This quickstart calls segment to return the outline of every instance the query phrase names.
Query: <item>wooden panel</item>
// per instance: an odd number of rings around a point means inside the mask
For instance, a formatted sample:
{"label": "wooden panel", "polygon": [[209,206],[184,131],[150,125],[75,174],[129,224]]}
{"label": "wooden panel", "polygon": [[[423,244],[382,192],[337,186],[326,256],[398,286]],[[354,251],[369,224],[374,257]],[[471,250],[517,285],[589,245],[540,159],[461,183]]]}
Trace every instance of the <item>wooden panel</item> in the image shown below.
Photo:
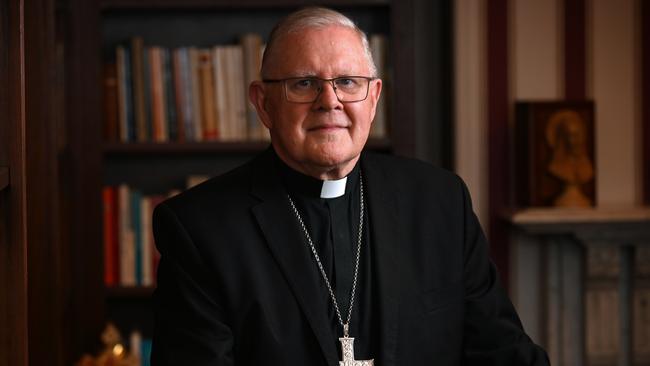
{"label": "wooden panel", "polygon": [[104,326],[105,315],[103,282],[101,194],[102,166],[102,135],[100,119],[101,113],[101,48],[99,8],[97,1],[69,0],[66,12],[68,28],[65,34],[66,49],[65,80],[67,91],[65,102],[67,143],[63,152],[61,184],[60,194],[66,219],[64,224],[70,268],[64,275],[73,290],[68,296],[66,306],[69,312],[69,326],[65,329],[69,349],[66,354],[66,365],[72,364],[84,353],[94,351],[100,343],[99,336]]}
{"label": "wooden panel", "polygon": [[65,338],[59,334],[67,325],[62,300],[66,293],[66,288],[62,286],[61,250],[59,236],[58,188],[57,133],[55,122],[54,93],[56,70],[55,57],[54,0],[37,0],[24,3],[24,52],[25,140],[24,144],[25,158],[25,196],[26,204],[28,288],[29,360],[30,365],[64,365],[63,357]]}
{"label": "wooden panel", "polygon": [[565,98],[571,100],[580,100],[585,98],[586,80],[586,12],[585,0],[564,0],[564,79],[565,83],[564,88]]}
{"label": "wooden panel", "polygon": [[12,168],[8,184],[13,188],[0,192],[0,323],[3,329],[0,333],[0,364],[7,365],[26,366],[28,361],[27,300],[26,233],[24,170],[24,112],[23,84],[24,70],[22,66],[22,46],[24,40],[20,31],[23,26],[22,1],[2,2],[0,4],[0,85],[4,85],[0,90],[0,165]]}
{"label": "wooden panel", "polygon": [[0,192],[9,186],[9,169],[5,167],[0,167]]}
{"label": "wooden panel", "polygon": [[488,232],[492,257],[504,281],[504,285],[508,288],[508,272],[509,254],[507,229],[500,217],[501,213],[509,203],[510,181],[508,177],[510,156],[508,150],[510,139],[508,121],[509,112],[508,87],[509,82],[508,69],[508,0],[494,0],[487,3],[487,25],[488,29],[487,40],[488,128],[488,157],[489,217]]}
{"label": "wooden panel", "polygon": [[[416,151],[415,142],[415,129],[413,121],[417,120],[413,103],[416,98],[415,92],[417,76],[415,69],[415,51],[416,47],[414,23],[415,11],[415,0],[402,0],[399,5],[394,7],[391,15],[390,54],[394,69],[400,71],[394,73],[392,83],[393,89],[400,91],[393,94],[392,108],[389,108],[389,121],[394,128],[390,129],[396,153],[405,156],[414,156]],[[409,123],[397,125],[397,121]]]}
{"label": "wooden panel", "polygon": [[650,206],[650,1],[641,1],[641,75],[641,121],[643,137],[643,154],[641,158],[641,164],[643,172],[643,202]]}

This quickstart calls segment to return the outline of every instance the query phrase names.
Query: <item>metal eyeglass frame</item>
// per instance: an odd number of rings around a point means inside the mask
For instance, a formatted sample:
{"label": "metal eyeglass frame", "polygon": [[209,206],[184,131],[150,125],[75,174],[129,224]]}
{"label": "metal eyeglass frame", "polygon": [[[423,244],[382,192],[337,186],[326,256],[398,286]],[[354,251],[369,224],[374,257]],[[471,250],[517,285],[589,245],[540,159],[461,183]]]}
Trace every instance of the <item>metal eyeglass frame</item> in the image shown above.
{"label": "metal eyeglass frame", "polygon": [[[275,83],[282,82],[285,96],[285,100],[291,103],[306,104],[315,102],[319,97],[323,90],[322,86],[312,101],[305,101],[299,102],[290,100],[287,91],[286,82],[290,80],[307,79],[320,81],[321,83],[328,82],[331,84],[338,101],[342,103],[354,103],[366,100],[369,93],[369,86],[372,81],[378,79],[377,77],[372,77],[351,75],[347,75],[334,78],[326,79],[311,76],[299,77],[292,77],[280,79],[263,79],[262,82],[267,83]],[[336,80],[347,79],[349,78],[359,78],[367,80],[366,88],[366,92],[363,98],[361,99],[349,101],[342,101],[337,92],[337,88],[334,83]]]}

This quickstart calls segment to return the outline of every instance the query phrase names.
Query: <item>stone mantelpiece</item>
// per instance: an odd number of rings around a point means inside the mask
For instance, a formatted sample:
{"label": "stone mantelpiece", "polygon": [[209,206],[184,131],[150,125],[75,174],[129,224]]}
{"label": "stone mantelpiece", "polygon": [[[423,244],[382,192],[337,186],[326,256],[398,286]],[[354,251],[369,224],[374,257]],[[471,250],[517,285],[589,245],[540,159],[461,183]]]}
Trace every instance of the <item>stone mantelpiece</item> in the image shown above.
{"label": "stone mantelpiece", "polygon": [[650,208],[639,207],[635,208],[599,208],[577,209],[555,208],[533,208],[517,211],[506,216],[512,225],[511,284],[511,295],[527,331],[535,341],[546,347],[553,365],[586,365],[586,268],[586,251],[598,248],[614,248],[618,253],[617,279],[618,283],[618,315],[611,314],[618,319],[619,343],[617,365],[633,365],[633,340],[632,307],[634,283],[634,258],[636,248],[650,247]]}

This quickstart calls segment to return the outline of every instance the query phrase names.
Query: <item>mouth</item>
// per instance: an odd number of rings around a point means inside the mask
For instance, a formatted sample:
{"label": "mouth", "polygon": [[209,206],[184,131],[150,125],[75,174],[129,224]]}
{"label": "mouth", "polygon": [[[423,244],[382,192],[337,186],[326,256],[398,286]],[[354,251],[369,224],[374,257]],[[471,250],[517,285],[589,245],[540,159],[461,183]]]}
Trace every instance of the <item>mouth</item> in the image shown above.
{"label": "mouth", "polygon": [[307,130],[309,132],[326,132],[339,130],[348,128],[347,126],[330,124],[322,124],[324,125],[319,125],[312,127]]}

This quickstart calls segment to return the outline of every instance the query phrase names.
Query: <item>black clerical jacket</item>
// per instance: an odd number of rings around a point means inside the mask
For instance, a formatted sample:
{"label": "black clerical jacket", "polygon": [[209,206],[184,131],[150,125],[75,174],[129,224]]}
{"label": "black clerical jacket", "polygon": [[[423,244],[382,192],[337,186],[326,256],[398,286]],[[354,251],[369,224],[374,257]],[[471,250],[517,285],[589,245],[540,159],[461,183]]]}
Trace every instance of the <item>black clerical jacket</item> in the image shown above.
{"label": "black clerical jacket", "polygon": [[[287,200],[287,193],[273,163],[273,151],[269,150],[242,167],[209,181],[164,202],[154,211],[154,231],[156,244],[162,256],[158,271],[158,286],[154,295],[155,327],[151,362],[153,366],[174,365],[248,365],[337,366],[340,358],[336,348],[337,336],[332,332],[320,286],[322,280]],[[374,356],[376,366],[436,365],[548,365],[547,355],[524,332],[517,315],[499,282],[494,267],[488,258],[486,241],[472,209],[467,189],[457,176],[414,160],[364,153],[361,161],[367,205],[373,274],[377,298],[379,352]]]}

